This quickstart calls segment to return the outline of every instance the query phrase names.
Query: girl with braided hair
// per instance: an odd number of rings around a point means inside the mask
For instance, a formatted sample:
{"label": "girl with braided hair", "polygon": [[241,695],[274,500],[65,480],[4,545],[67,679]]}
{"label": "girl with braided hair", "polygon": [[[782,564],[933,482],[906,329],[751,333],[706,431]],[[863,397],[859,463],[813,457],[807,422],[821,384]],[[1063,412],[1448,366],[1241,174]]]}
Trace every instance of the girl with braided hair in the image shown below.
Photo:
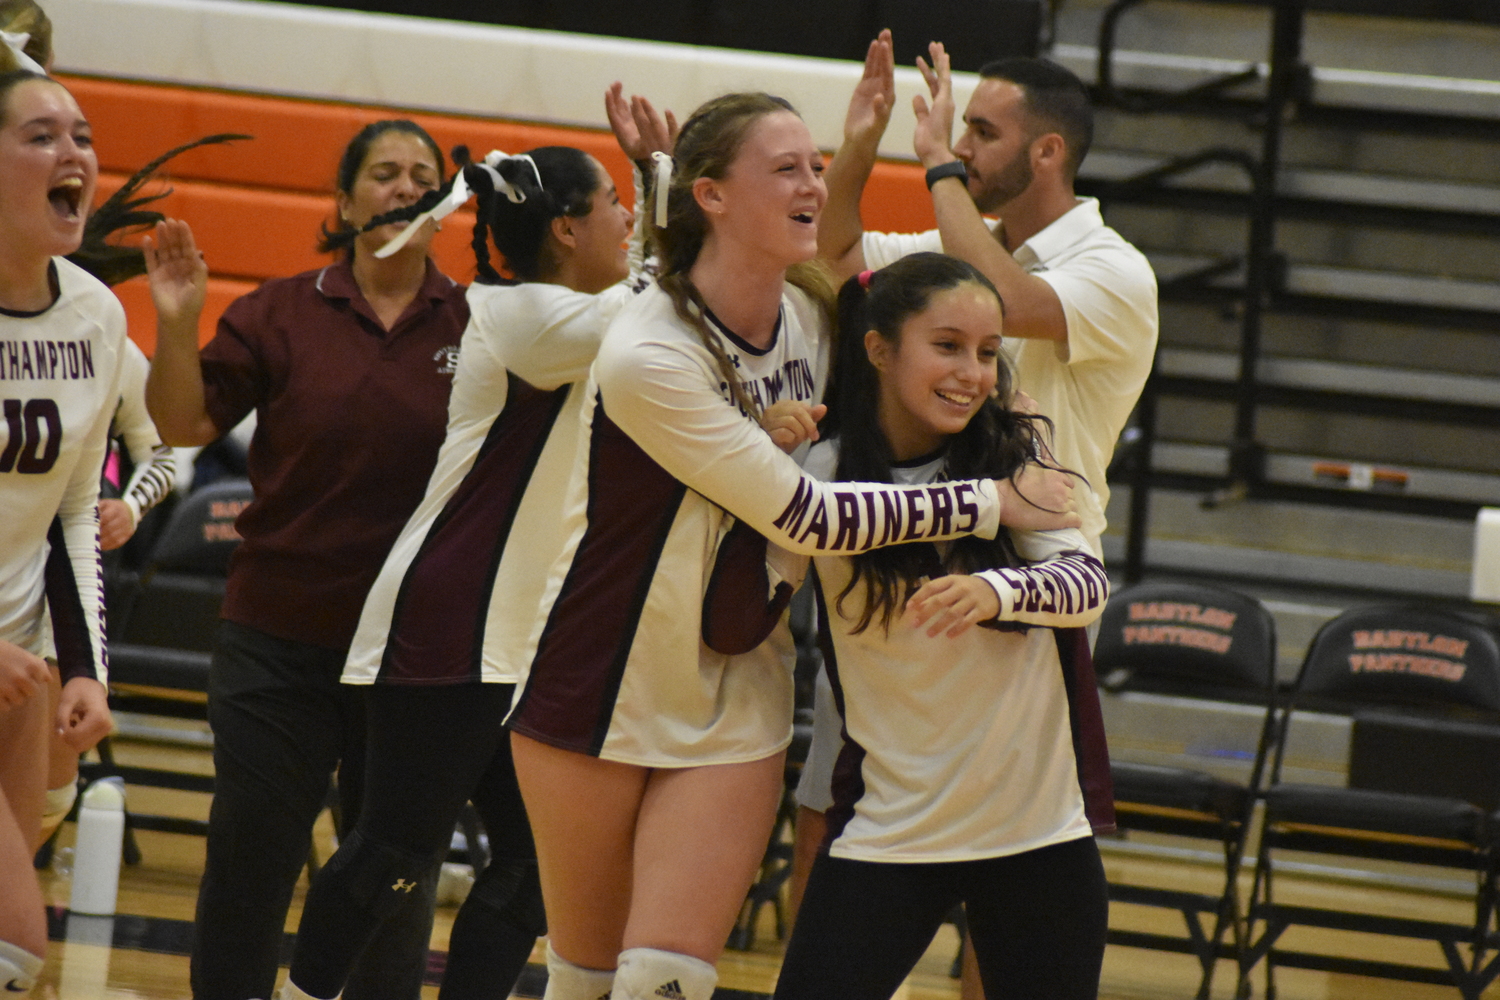
{"label": "girl with braided hair", "polygon": [[[626,247],[633,219],[601,163],[580,149],[552,146],[467,164],[453,184],[406,211],[455,205],[467,189],[479,196],[474,241],[480,278],[467,294],[472,316],[461,343],[446,435],[427,493],[394,545],[365,605],[342,680],[366,694],[369,724],[365,802],[359,820],[309,889],[283,999],[338,996],[351,965],[380,923],[417,884],[433,878],[433,860],[445,854],[462,806],[471,799],[484,824],[491,856],[455,918],[440,996],[446,1000],[508,996],[546,924],[532,839],[502,724],[521,672],[538,594],[564,538],[558,500],[575,463],[584,380],[609,319],[632,299],[644,280],[639,231]],[[617,83],[605,98],[621,146],[636,161],[670,145],[670,129],[643,101],[626,102]],[[488,256],[491,237],[513,279],[500,277]]]}
{"label": "girl with braided hair", "polygon": [[[907,488],[877,483],[828,484],[806,476],[758,422],[799,440],[813,435],[829,361],[832,287],[816,265],[817,221],[825,200],[821,156],[801,118],[781,99],[750,92],[711,100],[688,118],[654,185],[653,230],[661,270],[657,282],[623,308],[605,335],[585,396],[578,460],[565,502],[569,543],[551,571],[532,638],[533,660],[510,719],[516,769],[534,830],[550,929],[548,1000],[709,1000],[717,979],[715,964],[764,853],[781,788],[792,715],[792,671],[777,642],[704,644],[702,607],[715,599],[714,567],[738,520],[793,553],[856,552],[905,540],[995,534],[1001,522],[1075,524],[1068,477],[1028,463],[1016,484],[984,478]],[[777,573],[755,598],[776,613],[796,580]]]}

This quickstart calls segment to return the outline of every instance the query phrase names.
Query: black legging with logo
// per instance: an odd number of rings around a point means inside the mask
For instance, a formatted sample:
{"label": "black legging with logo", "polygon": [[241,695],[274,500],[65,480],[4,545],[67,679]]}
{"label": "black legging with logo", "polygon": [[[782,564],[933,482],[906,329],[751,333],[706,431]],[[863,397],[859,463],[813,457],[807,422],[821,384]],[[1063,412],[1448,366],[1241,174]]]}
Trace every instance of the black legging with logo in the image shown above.
{"label": "black legging with logo", "polygon": [[472,800],[486,828],[491,858],[459,912],[450,937],[449,962],[439,997],[448,1000],[507,995],[524,967],[537,937],[545,932],[535,850],[511,760],[509,737],[502,724],[513,694],[513,684],[475,683],[433,686],[374,685],[365,689],[368,725],[365,798],[355,827],[314,881],[307,896],[289,975],[295,985],[314,997],[336,997],[355,961],[376,932],[426,880],[436,878],[436,862],[446,853],[463,804]]}

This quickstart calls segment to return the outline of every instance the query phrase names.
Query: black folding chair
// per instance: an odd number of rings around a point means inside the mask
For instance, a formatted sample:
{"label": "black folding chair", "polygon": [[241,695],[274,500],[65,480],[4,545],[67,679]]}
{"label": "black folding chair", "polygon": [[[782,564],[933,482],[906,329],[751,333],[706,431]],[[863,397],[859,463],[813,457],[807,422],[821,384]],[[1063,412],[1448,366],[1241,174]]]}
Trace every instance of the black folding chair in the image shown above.
{"label": "black folding chair", "polygon": [[1247,782],[1238,782],[1197,769],[1115,761],[1111,764],[1117,827],[1123,834],[1138,831],[1215,841],[1223,855],[1223,880],[1217,893],[1199,893],[1142,884],[1110,882],[1111,901],[1173,909],[1182,915],[1186,933],[1178,935],[1110,927],[1109,943],[1195,955],[1203,972],[1197,997],[1208,998],[1217,960],[1225,957],[1243,965],[1248,944],[1239,898],[1238,878],[1275,717],[1275,625],[1268,611],[1255,599],[1214,585],[1144,583],[1114,594],[1103,615],[1094,660],[1103,687],[1109,692],[1145,692],[1217,702],[1250,703],[1263,711],[1263,719]]}
{"label": "black folding chair", "polygon": [[[1456,986],[1465,1000],[1476,1000],[1500,970],[1495,923],[1497,825],[1491,815],[1500,804],[1500,652],[1492,622],[1474,610],[1406,604],[1387,604],[1353,609],[1329,621],[1312,641],[1288,706],[1287,720],[1275,747],[1250,913],[1251,926],[1260,931],[1251,948],[1250,965],[1265,959],[1267,997],[1274,997],[1276,965]],[[1363,863],[1364,858],[1439,867],[1472,881],[1473,919],[1463,923],[1414,918],[1359,905],[1359,897],[1350,897],[1348,908],[1293,905],[1277,897],[1277,859],[1287,851],[1314,852],[1323,863]],[[1348,717],[1352,732],[1349,774],[1345,788],[1285,781],[1288,738],[1296,739],[1298,721],[1314,711]],[[1279,949],[1283,933],[1295,925],[1426,940],[1436,943],[1442,967]]]}

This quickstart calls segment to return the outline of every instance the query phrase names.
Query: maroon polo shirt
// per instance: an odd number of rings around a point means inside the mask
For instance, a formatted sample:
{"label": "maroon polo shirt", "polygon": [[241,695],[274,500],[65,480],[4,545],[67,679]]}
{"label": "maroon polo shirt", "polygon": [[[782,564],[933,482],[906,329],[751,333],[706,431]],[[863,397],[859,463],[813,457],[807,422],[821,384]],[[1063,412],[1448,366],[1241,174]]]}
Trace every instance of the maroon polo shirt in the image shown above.
{"label": "maroon polo shirt", "polygon": [[460,340],[469,316],[464,289],[429,263],[421,291],[388,333],[356,286],[350,264],[343,261],[289,278],[272,280],[228,306],[202,356],[207,412],[221,432],[230,430],[253,409],[259,417],[247,458],[255,499],[235,522],[244,540],[232,557],[223,617],[282,638],[331,649],[348,649],[364,600],[393,542],[422,497],[445,432],[447,404]]}

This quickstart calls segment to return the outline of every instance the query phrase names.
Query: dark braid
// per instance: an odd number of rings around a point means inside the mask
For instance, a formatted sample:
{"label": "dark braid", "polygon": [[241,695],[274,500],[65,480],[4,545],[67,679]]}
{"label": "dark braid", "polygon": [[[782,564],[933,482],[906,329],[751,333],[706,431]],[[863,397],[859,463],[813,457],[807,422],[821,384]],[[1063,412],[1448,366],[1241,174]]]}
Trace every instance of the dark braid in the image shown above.
{"label": "dark braid", "polygon": [[475,193],[477,206],[475,222],[472,230],[470,244],[475,256],[477,281],[484,284],[498,284],[504,281],[495,269],[490,259],[487,221],[491,216],[496,195],[488,173],[475,167],[467,145],[458,145],[451,152],[453,162],[464,172],[467,183]]}

